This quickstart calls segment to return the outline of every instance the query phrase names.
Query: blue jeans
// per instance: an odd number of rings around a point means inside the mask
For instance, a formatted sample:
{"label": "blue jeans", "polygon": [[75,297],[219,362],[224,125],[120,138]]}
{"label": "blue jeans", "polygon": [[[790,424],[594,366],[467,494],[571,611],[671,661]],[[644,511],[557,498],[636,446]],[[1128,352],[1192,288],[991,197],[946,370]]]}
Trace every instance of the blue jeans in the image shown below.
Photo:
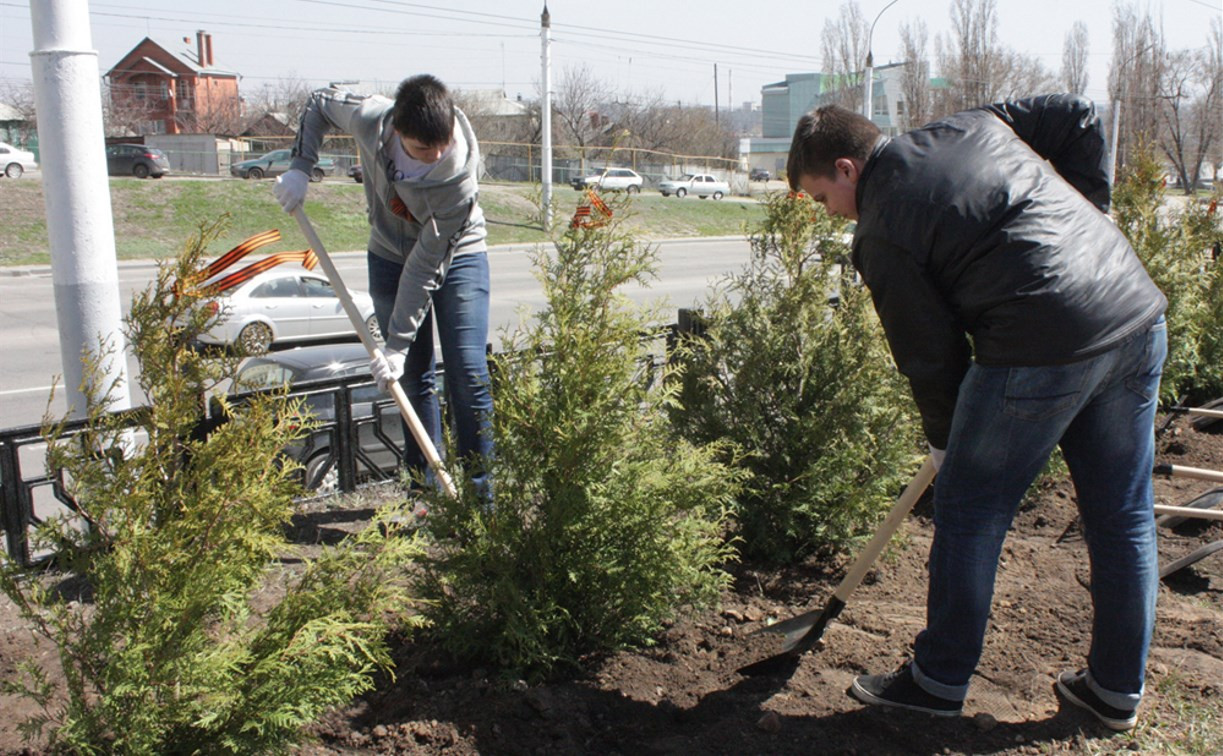
{"label": "blue jeans", "polygon": [[[409,400],[440,453],[443,448],[441,434],[442,426],[435,385],[434,324],[436,320],[438,340],[444,365],[444,379],[447,404],[454,421],[457,450],[478,489],[488,494],[487,461],[492,455],[492,401],[486,352],[489,312],[489,265],[485,252],[454,256],[441,287],[432,293],[432,307],[407,353],[404,375],[400,382]],[[403,265],[368,252],[369,289],[379,326],[385,331],[393,309]],[[411,472],[431,476],[424,457],[404,424],[404,461]]]}
{"label": "blue jeans", "polygon": [[1155,415],[1161,371],[1166,354],[1166,327],[1162,318],[1107,353],[1067,365],[1007,368],[972,365],[961,385],[945,459],[934,485],[935,533],[930,555],[927,627],[916,638],[913,674],[918,684],[930,694],[962,701],[982,651],[1001,547],[1021,499],[1054,448],[1060,444],[1076,488],[1080,517],[1089,554],[1094,615],[1088,664],[1089,682],[1105,702],[1122,709],[1134,709],[1141,699],[1148,648],[1154,622],[1158,577],[1152,484]]}

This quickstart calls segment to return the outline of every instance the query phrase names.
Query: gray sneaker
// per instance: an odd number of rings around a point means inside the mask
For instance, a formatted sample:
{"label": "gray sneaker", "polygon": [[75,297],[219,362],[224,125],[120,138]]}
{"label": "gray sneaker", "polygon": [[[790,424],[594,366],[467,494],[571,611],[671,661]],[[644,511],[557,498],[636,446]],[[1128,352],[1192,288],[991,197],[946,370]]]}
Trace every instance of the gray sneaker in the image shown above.
{"label": "gray sneaker", "polygon": [[1086,669],[1077,672],[1065,671],[1058,676],[1056,687],[1059,693],[1070,703],[1091,713],[1105,726],[1115,731],[1128,731],[1136,725],[1137,718],[1135,709],[1128,710],[1115,708],[1102,701],[1088,684]]}
{"label": "gray sneaker", "polygon": [[896,671],[887,675],[864,675],[856,677],[849,691],[852,696],[865,703],[911,710],[942,717],[953,717],[960,716],[962,711],[962,702],[939,697],[927,692],[919,686],[913,678],[910,664],[905,664]]}

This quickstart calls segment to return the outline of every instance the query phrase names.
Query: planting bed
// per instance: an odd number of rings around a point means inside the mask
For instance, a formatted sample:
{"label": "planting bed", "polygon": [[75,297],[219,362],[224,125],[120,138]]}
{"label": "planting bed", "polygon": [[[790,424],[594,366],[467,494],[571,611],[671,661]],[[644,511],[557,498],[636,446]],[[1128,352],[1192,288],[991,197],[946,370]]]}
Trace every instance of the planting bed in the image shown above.
{"label": "planting bed", "polygon": [[[723,595],[721,608],[673,624],[653,648],[589,660],[583,673],[536,686],[450,662],[424,639],[396,648],[397,677],[312,728],[317,740],[303,753],[590,754],[1032,753],[1114,751],[1205,753],[1223,752],[1223,552],[1214,554],[1161,585],[1146,697],[1135,733],[1115,736],[1078,710],[1060,704],[1052,685],[1059,670],[1081,667],[1088,643],[1090,610],[1085,546],[1074,527],[1073,486],[1063,480],[1043,487],[1023,506],[1004,549],[986,648],[962,718],[948,721],[861,706],[845,692],[855,674],[890,671],[903,661],[924,617],[925,557],[932,533],[928,503],[923,502],[824,638],[824,646],[805,655],[792,677],[785,681],[740,677],[734,670],[775,651],[779,639],[749,634],[769,620],[823,606],[852,557],[830,564],[813,561],[781,572],[738,566],[734,588]],[[1223,471],[1223,433],[1198,431],[1181,417],[1158,440],[1158,461]],[[0,676],[13,675],[16,661],[34,656],[53,666],[53,656],[36,644],[6,600],[0,607]],[[306,541],[328,541],[359,525],[371,510],[322,510],[316,505],[299,516],[295,535]],[[1223,525],[1197,522],[1173,530],[1161,529],[1161,565],[1223,536]],[[26,702],[0,695],[0,753],[16,753],[23,747],[14,725],[33,708]],[[1160,504],[1183,504],[1213,484],[1177,478],[1156,481]]]}

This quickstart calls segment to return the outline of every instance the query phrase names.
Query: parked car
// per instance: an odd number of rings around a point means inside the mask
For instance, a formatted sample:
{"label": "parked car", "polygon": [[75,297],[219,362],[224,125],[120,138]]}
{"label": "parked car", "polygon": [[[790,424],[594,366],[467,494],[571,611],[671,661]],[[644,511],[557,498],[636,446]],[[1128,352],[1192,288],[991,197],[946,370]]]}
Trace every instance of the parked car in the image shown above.
{"label": "parked car", "polygon": [[[247,359],[239,369],[237,383],[239,392],[296,385],[303,382],[362,376],[370,379],[368,354],[360,343],[344,343],[294,348]],[[357,428],[357,470],[359,479],[394,476],[399,469],[404,437],[400,415],[392,400],[371,383],[354,386],[351,390],[351,413]],[[333,434],[321,429],[285,448],[284,453],[304,466],[304,487],[318,494],[331,494],[339,491],[338,461],[333,454]],[[305,396],[303,404],[320,424],[332,422],[336,419],[336,393],[325,392]]]}
{"label": "parked car", "polygon": [[[224,320],[199,338],[204,344],[227,345],[241,343],[249,353],[265,352],[272,344],[300,341],[355,336],[355,331],[329,281],[322,275],[308,271],[279,269],[259,274],[245,283],[224,292],[214,302],[215,311],[224,314]],[[372,299],[365,292],[351,291],[352,296],[367,329],[377,338],[382,338],[375,318]]]}
{"label": "parked car", "polygon": [[[287,149],[273,151],[256,158],[246,160],[235,163],[230,166],[231,175],[245,179],[257,179],[281,175],[291,167],[292,151]],[[321,156],[311,172],[311,181],[322,181],[324,177],[334,173],[335,165],[333,158]]]}
{"label": "parked car", "polygon": [[575,189],[580,191],[592,187],[602,190],[617,191],[625,191],[631,194],[640,192],[645,180],[633,170],[625,168],[609,168],[600,173],[571,180],[571,184]]}
{"label": "parked car", "polygon": [[352,178],[357,183],[363,183],[363,169],[362,164],[358,163],[350,167],[347,172],[347,175]]}
{"label": "parked car", "polygon": [[115,144],[106,147],[107,166],[108,174],[114,176],[134,176],[141,179],[152,177],[159,178],[170,173],[170,165],[168,159],[161,150],[138,144]]}
{"label": "parked car", "polygon": [[19,149],[4,142],[0,142],[0,167],[3,175],[9,178],[20,178],[26,170],[36,170],[38,166],[33,153],[28,151]]}
{"label": "parked car", "polygon": [[673,194],[680,199],[690,193],[702,198],[711,197],[716,200],[720,200],[725,194],[729,193],[729,186],[727,182],[718,179],[708,174],[684,174],[678,178],[672,179],[666,179],[659,183],[659,191],[665,197]]}
{"label": "parked car", "polygon": [[771,174],[769,170],[761,168],[753,168],[749,174],[749,181],[767,181],[771,179]]}

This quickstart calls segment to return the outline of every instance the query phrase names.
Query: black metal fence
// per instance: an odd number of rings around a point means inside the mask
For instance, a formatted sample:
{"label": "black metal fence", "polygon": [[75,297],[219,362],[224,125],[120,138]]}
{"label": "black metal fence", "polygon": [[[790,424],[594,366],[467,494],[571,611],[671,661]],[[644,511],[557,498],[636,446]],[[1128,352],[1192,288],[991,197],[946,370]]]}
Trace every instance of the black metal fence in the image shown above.
{"label": "black metal fence", "polygon": [[[283,456],[301,463],[305,497],[354,492],[360,486],[399,477],[404,439],[399,413],[391,398],[379,395],[368,375],[297,382],[287,396],[310,408],[310,428],[301,438],[283,449]],[[8,559],[28,567],[52,557],[51,551],[36,552],[32,537],[40,524],[50,517],[70,515],[80,511],[68,491],[62,470],[47,470],[46,445],[40,425],[29,425],[0,431],[0,518]],[[658,381],[679,331],[700,331],[699,319],[692,311],[680,309],[679,322],[642,335],[643,340],[662,341],[661,348],[651,350],[640,367],[643,382]],[[227,421],[219,403],[213,403],[191,432],[191,437],[202,438]],[[85,419],[63,424],[62,439],[73,440],[88,428]],[[229,396],[231,405],[238,406],[256,396],[277,391],[268,389]],[[136,430],[143,407],[120,412],[128,417],[127,427]],[[437,387],[444,387],[444,366],[440,361],[436,366]],[[439,401],[445,411],[445,397],[439,389]]]}

